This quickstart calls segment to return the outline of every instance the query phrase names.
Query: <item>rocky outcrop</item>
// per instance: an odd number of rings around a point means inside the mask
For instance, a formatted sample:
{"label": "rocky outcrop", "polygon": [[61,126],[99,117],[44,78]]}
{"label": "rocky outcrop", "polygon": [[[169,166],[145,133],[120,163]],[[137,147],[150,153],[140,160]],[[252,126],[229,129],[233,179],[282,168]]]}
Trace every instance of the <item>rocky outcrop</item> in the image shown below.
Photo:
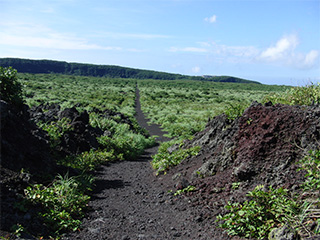
{"label": "rocky outcrop", "polygon": [[46,104],[44,105],[40,105],[29,110],[31,118],[30,120],[36,122],[41,122],[49,124],[52,122],[60,121],[64,119],[68,119],[68,129],[64,131],[61,137],[59,144],[55,146],[55,150],[64,156],[72,154],[78,154],[85,151],[89,151],[91,149],[99,149],[99,144],[96,138],[102,135],[103,131],[97,128],[93,128],[89,123],[89,115],[87,111],[84,111],[81,113],[74,107],[61,110],[60,106],[56,104],[52,104],[50,105]]}
{"label": "rocky outcrop", "polygon": [[170,170],[164,178],[171,178],[171,187],[177,186],[181,179],[187,180],[190,184],[196,186],[198,190],[192,194],[192,205],[208,208],[207,214],[215,216],[225,211],[224,207],[228,201],[243,201],[247,192],[253,190],[255,186],[261,184],[288,188],[291,192],[297,190],[304,177],[304,171],[297,171],[298,167],[297,163],[309,150],[319,148],[320,140],[320,106],[298,106],[278,105],[253,103],[244,113],[241,117],[233,121],[228,120],[225,115],[218,116],[208,122],[205,129],[195,135],[193,140],[185,143],[185,147],[201,146],[201,151],[197,156],[186,159],[182,164]]}
{"label": "rocky outcrop", "polygon": [[59,104],[40,104],[40,105],[32,107],[33,108],[29,109],[30,118],[35,122],[48,122],[57,121],[58,119],[58,114],[61,108]]}
{"label": "rocky outcrop", "polygon": [[99,144],[96,138],[102,135],[103,131],[97,128],[93,128],[89,123],[89,115],[87,111],[80,113],[74,108],[68,108],[64,110],[59,112],[58,115],[59,120],[65,118],[70,119],[70,130],[65,132],[62,137],[60,145],[58,147],[59,151],[69,155],[72,154],[77,154],[85,151],[89,151],[91,149],[99,149]]}
{"label": "rocky outcrop", "polygon": [[237,182],[250,181],[254,179],[257,184],[261,182],[276,185],[290,184],[290,180],[285,177],[292,170],[296,170],[295,162],[310,150],[319,147],[320,131],[320,108],[313,106],[309,107],[305,106],[269,105],[264,106],[260,104],[255,103],[247,109],[241,117],[232,122],[224,115],[217,116],[207,124],[205,130],[196,134],[193,140],[185,144],[185,147],[194,146],[201,146],[201,150],[197,157],[186,160],[185,165],[196,159],[200,159],[202,163],[193,173],[193,178],[198,175],[205,176],[210,176],[226,171],[231,170],[229,177],[233,182]]}
{"label": "rocky outcrop", "polygon": [[[36,227],[39,229],[45,229],[38,220],[36,212],[32,212],[32,222],[31,219],[31,214],[19,209],[22,205],[21,204],[24,189],[30,184],[40,179],[48,179],[57,172],[58,167],[50,153],[49,139],[46,133],[37,127],[30,119],[27,106],[19,108],[4,101],[0,101],[1,119],[0,125],[1,127],[1,154],[0,177],[0,198],[1,208],[0,236],[10,236],[9,232],[15,224],[22,223],[26,226]],[[22,235],[21,237],[25,239],[30,239],[30,236]]]}
{"label": "rocky outcrop", "polygon": [[0,101],[1,117],[1,166],[13,170],[21,170],[22,168],[27,169],[32,172],[37,172],[40,168],[44,172],[50,172],[55,169],[55,164],[50,154],[49,139],[46,133],[37,127],[34,123],[29,121],[28,107],[18,108],[4,101]]}

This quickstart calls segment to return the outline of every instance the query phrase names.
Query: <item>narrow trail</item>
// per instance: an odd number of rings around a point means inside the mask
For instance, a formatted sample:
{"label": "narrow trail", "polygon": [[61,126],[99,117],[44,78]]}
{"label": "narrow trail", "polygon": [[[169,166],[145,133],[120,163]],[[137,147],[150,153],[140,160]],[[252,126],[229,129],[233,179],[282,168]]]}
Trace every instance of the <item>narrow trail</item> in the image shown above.
{"label": "narrow trail", "polygon": [[[85,218],[81,227],[81,231],[69,234],[62,239],[110,239],[115,240],[148,239],[215,239],[208,236],[208,229],[203,229],[199,220],[191,211],[185,198],[181,197],[177,198],[167,191],[164,186],[161,177],[154,176],[154,172],[150,165],[151,157],[157,150],[157,146],[146,150],[144,154],[134,161],[124,161],[112,163],[102,167],[96,173],[96,187],[89,205],[91,209]],[[136,95],[137,119],[140,125],[148,130],[151,135],[159,135],[158,141],[166,141],[168,138],[163,137],[163,133],[158,125],[148,125],[146,120],[141,110],[139,90],[137,88]]]}
{"label": "narrow trail", "polygon": [[148,124],[148,121],[145,116],[141,109],[140,96],[140,92],[137,86],[136,88],[136,98],[135,102],[136,108],[136,118],[138,122],[141,127],[146,129],[150,134],[150,135],[154,136],[154,135],[158,136],[157,140],[158,142],[162,142],[170,140],[169,138],[162,136],[167,133],[162,130],[159,125],[155,124]]}

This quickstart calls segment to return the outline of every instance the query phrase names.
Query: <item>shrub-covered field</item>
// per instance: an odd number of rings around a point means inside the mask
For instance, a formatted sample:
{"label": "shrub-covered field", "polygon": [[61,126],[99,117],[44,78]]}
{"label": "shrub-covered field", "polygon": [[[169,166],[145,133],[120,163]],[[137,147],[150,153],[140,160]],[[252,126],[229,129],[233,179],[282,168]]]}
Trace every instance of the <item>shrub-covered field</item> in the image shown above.
{"label": "shrub-covered field", "polygon": [[284,92],[290,88],[286,86],[273,86],[250,83],[246,84],[236,83],[221,83],[206,81],[176,80],[140,80],[115,78],[117,79],[107,78],[64,75],[52,74],[24,74],[20,73],[19,78],[23,86],[27,104],[30,106],[36,106],[42,103],[59,103],[64,108],[71,107],[75,105],[80,112],[84,110],[90,111],[96,108],[101,110],[108,109],[126,114],[132,118],[135,113],[134,106],[135,96],[135,89],[137,85],[140,90],[142,109],[152,122],[160,124],[165,130],[169,132],[170,137],[185,138],[191,137],[194,133],[203,129],[208,119],[227,111],[231,116],[237,112],[243,110],[254,101],[262,101],[264,97],[272,92]]}
{"label": "shrub-covered field", "polygon": [[[90,174],[97,166],[107,161],[135,159],[145,148],[154,145],[154,138],[148,137],[144,130],[139,127],[134,117],[135,113],[135,91],[137,86],[140,91],[142,109],[152,122],[160,124],[174,140],[161,145],[158,154],[153,157],[152,165],[159,175],[171,167],[178,164],[187,157],[198,154],[200,148],[196,146],[189,149],[183,149],[183,139],[192,138],[193,134],[204,129],[208,119],[225,112],[231,120],[242,114],[243,110],[254,101],[265,102],[270,101],[276,103],[309,105],[320,101],[319,85],[293,88],[286,86],[272,86],[250,83],[245,84],[233,83],[221,83],[205,81],[177,80],[144,80],[63,75],[53,74],[20,74],[1,69],[1,94],[8,92],[5,80],[14,79],[13,87],[18,88],[18,95],[12,91],[5,101],[21,102],[21,97],[31,108],[43,104],[59,104],[62,109],[74,107],[80,112],[87,111],[89,115],[89,124],[94,128],[98,128],[107,133],[97,138],[100,148],[56,159],[57,164],[76,169],[82,173],[78,176],[58,175],[53,178],[49,184],[40,183],[34,184],[25,189],[25,201],[21,203],[20,208],[28,208],[32,205],[41,206],[41,216],[48,226],[52,225],[52,236],[56,237],[66,231],[78,229],[80,223],[79,219],[84,216],[86,205],[90,198],[87,194],[92,186],[94,179]],[[225,220],[223,227],[231,234],[246,236],[251,229],[247,230],[242,226],[243,220],[242,216],[253,213],[259,203],[253,202],[246,202],[247,209],[239,209],[237,205],[228,205],[231,214],[236,214],[237,218],[233,219],[228,215],[220,216],[220,220]],[[65,132],[73,131],[68,122],[63,120],[44,122],[37,122],[38,126],[47,132],[53,149],[59,145],[61,138]],[[316,171],[309,174],[309,179],[305,184],[305,188],[319,190],[319,175]],[[319,150],[313,154],[311,164],[305,161],[301,163],[304,170],[319,169]],[[258,199],[262,194],[280,195],[286,201],[285,191],[270,188],[266,194],[259,188],[249,194],[255,194]],[[271,225],[254,226],[261,229],[263,235],[273,224],[283,221],[276,216]],[[120,113],[131,121],[131,125],[122,121],[122,115],[117,114],[105,116],[104,112],[109,110],[115,113]],[[278,202],[273,205],[277,208],[291,206],[291,202]],[[16,234],[23,230],[23,226],[16,225]],[[179,144],[172,151],[167,150],[173,144]],[[248,222],[245,226],[251,226],[254,222]],[[299,207],[300,202],[294,201]],[[269,195],[265,197],[269,201]]]}
{"label": "shrub-covered field", "polygon": [[35,106],[44,103],[57,103],[61,104],[62,108],[72,107],[76,104],[79,111],[87,110],[89,111],[95,108],[97,108],[101,110],[108,109],[123,113],[130,116],[134,116],[134,105],[136,80],[126,79],[119,79],[103,78],[79,76],[62,75],[58,74],[24,74],[20,73],[18,76],[21,83],[26,97],[26,101],[29,106]]}
{"label": "shrub-covered field", "polygon": [[254,101],[262,101],[263,97],[271,92],[282,92],[289,88],[285,86],[274,86],[255,84],[221,83],[202,81],[177,80],[172,81],[142,80],[137,82],[140,90],[142,110],[147,114],[151,121],[159,124],[163,126],[165,130],[169,132],[170,137],[183,138],[189,138],[195,133],[203,129],[209,118],[213,117],[224,112],[229,111],[231,115],[240,107],[240,110],[244,110],[247,107]]}

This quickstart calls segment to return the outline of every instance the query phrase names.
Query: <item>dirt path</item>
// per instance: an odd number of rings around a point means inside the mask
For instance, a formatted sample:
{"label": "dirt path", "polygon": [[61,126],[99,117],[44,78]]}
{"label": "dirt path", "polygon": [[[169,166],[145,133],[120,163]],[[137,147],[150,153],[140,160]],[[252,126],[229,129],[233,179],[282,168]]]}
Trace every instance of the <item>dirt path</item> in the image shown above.
{"label": "dirt path", "polygon": [[[151,156],[157,152],[157,146],[146,150],[144,154],[135,161],[123,161],[110,164],[106,166],[102,166],[100,170],[96,172],[96,187],[89,205],[91,210],[83,221],[82,230],[64,237],[64,239],[111,239],[115,240],[138,239],[214,239],[207,229],[202,227],[199,216],[195,216],[188,206],[187,199],[182,196],[176,197],[165,189],[160,177],[155,177],[150,164]],[[159,141],[167,140],[157,125],[147,125],[147,121],[141,111],[139,99],[139,90],[137,90],[137,118],[139,123],[149,131],[151,135],[159,135]]]}
{"label": "dirt path", "polygon": [[168,132],[163,132],[159,125],[155,124],[148,124],[148,120],[145,118],[144,114],[141,109],[140,96],[140,92],[137,86],[136,91],[136,102],[135,100],[136,108],[136,118],[140,126],[146,129],[150,134],[151,135],[155,136],[153,135],[159,136],[157,139],[158,142],[161,142],[170,140],[169,138],[162,136]]}

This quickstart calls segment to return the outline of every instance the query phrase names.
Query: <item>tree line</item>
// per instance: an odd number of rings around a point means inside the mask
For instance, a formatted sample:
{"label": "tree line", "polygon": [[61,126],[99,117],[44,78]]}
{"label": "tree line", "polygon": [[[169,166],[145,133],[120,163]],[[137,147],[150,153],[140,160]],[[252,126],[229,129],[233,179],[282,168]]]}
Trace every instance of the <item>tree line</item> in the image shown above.
{"label": "tree line", "polygon": [[62,74],[84,76],[119,78],[147,79],[166,80],[177,80],[181,79],[196,80],[201,80],[219,82],[251,83],[255,83],[259,84],[259,82],[228,76],[213,76],[207,77],[199,76],[192,76],[162,72],[158,71],[146,70],[125,67],[110,65],[101,65],[77,63],[69,63],[64,61],[44,60],[37,60],[14,58],[0,58],[0,66],[4,67],[8,67],[10,66],[14,68],[19,72],[24,73],[31,73],[35,74],[40,73],[47,73]]}

